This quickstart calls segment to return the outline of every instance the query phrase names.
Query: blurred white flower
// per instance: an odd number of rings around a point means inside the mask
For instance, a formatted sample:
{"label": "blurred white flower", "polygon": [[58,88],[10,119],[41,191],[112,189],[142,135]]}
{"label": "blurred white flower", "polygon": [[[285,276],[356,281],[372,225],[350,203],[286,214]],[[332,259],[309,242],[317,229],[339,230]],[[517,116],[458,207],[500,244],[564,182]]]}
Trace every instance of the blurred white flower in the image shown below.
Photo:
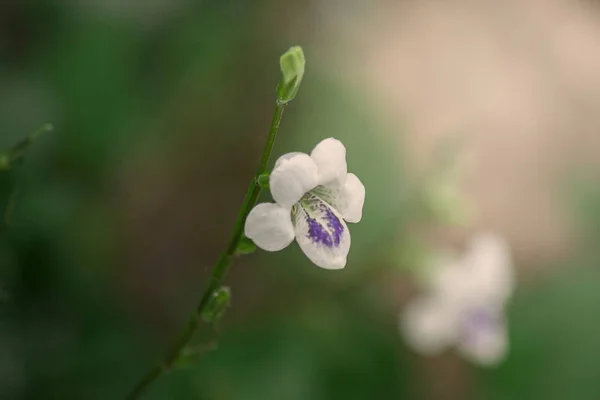
{"label": "blurred white flower", "polygon": [[409,346],[419,353],[425,355],[436,355],[453,346],[467,359],[479,365],[496,365],[504,359],[508,350],[508,340],[504,309],[514,289],[515,284],[513,266],[508,245],[502,238],[489,232],[474,237],[465,253],[460,257],[447,257],[438,261],[428,273],[425,280],[426,288],[425,293],[410,301],[400,317],[400,328]]}
{"label": "blurred white flower", "polygon": [[311,261],[318,266],[327,269],[340,269],[345,266],[351,240],[346,222],[356,223],[360,221],[365,197],[365,187],[353,173],[347,173],[346,150],[341,142],[332,137],[319,142],[310,155],[297,152],[284,155],[278,159],[269,179],[271,193],[276,203],[261,203],[254,207],[246,219],[245,228],[245,235],[254,241],[257,246],[268,251],[278,251],[288,246],[295,238],[302,250]]}

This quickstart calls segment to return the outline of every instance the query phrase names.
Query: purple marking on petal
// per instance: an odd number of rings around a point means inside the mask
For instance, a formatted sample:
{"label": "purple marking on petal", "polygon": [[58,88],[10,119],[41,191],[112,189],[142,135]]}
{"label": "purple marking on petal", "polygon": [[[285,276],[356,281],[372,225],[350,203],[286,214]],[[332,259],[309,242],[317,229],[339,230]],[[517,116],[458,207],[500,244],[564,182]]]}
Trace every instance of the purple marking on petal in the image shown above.
{"label": "purple marking on petal", "polygon": [[324,220],[327,221],[327,229],[315,219],[309,217],[307,212],[305,213],[307,222],[309,227],[307,237],[311,239],[313,243],[322,244],[330,248],[339,246],[344,229],[338,217],[333,213],[329,207],[322,203],[318,206],[318,210],[324,214]]}
{"label": "purple marking on petal", "polygon": [[494,331],[501,325],[497,314],[490,309],[478,308],[469,310],[465,313],[463,323],[463,330],[464,338],[468,341],[476,341],[482,332],[483,333]]}
{"label": "purple marking on petal", "polygon": [[328,226],[332,233],[334,243],[336,247],[339,246],[344,229],[339,219],[328,207],[324,206],[326,214],[326,218],[328,222]]}

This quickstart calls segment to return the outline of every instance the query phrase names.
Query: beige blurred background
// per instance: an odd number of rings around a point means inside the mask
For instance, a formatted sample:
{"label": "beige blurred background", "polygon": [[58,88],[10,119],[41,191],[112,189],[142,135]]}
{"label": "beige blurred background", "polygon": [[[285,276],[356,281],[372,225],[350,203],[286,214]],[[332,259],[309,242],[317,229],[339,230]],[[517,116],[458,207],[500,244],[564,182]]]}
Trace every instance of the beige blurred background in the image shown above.
{"label": "beige blurred background", "polygon": [[481,227],[504,233],[512,242],[519,257],[535,264],[563,255],[572,248],[577,231],[567,216],[559,188],[578,165],[597,165],[600,148],[600,16],[598,5],[588,1],[566,0],[465,0],[445,1],[426,0],[422,1],[380,1],[373,7],[374,2],[324,2],[320,3],[316,40],[322,54],[315,58],[329,61],[332,54],[339,65],[335,72],[347,83],[368,95],[367,103],[401,136],[408,155],[409,170],[414,174],[430,165],[442,138],[459,135],[462,139],[462,151],[458,159],[462,168],[461,191],[474,212],[468,231]]}

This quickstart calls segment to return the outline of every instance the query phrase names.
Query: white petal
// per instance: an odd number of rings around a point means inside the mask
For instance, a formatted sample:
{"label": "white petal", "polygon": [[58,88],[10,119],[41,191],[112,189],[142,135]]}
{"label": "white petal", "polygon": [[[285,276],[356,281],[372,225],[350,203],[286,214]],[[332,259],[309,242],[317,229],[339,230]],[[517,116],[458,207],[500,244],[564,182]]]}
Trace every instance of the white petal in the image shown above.
{"label": "white petal", "polygon": [[333,138],[329,138],[320,142],[311,153],[311,157],[318,167],[319,179],[318,184],[323,185],[329,184],[333,182],[344,185],[347,173],[346,154],[346,150],[344,146],[339,140]]}
{"label": "white petal", "polygon": [[468,252],[465,255],[463,261],[466,269],[468,269],[473,288],[473,296],[480,296],[480,301],[487,303],[495,303],[502,304],[506,302],[513,292],[515,284],[514,270],[511,258],[509,245],[500,236],[490,233],[476,235],[471,241]]}
{"label": "white petal", "polygon": [[505,304],[514,290],[514,271],[507,243],[494,235],[477,235],[472,241],[468,249],[462,257],[442,259],[431,270],[431,289],[439,296],[444,296],[447,300],[465,305],[474,304],[484,304],[501,306]]}
{"label": "white petal", "polygon": [[350,234],[344,220],[338,212],[316,196],[302,199],[294,208],[294,215],[296,239],[301,249],[310,260],[319,267],[327,269],[342,269],[345,265],[350,246],[351,240]]}
{"label": "white petal", "polygon": [[347,222],[356,223],[360,221],[362,217],[362,213],[365,197],[365,188],[359,179],[353,173],[348,173],[345,185],[333,184],[325,186],[319,186],[311,191],[327,202],[337,210]]}
{"label": "white petal", "polygon": [[279,157],[271,174],[269,183],[271,193],[275,201],[282,206],[290,208],[307,192],[317,186],[318,180],[317,166],[311,157],[304,153],[290,153]]}
{"label": "white petal", "polygon": [[455,309],[441,299],[423,296],[415,299],[408,303],[403,312],[400,318],[400,328],[409,346],[415,351],[423,355],[429,356],[439,354],[451,345],[455,343],[458,337],[459,329],[459,322],[458,315]]}
{"label": "white petal", "polygon": [[273,203],[262,203],[257,205],[252,209],[247,218],[245,224],[245,234],[248,238],[252,239],[257,246],[266,251],[278,251],[288,246],[294,240],[294,231],[291,219],[291,211]]}
{"label": "white petal", "polygon": [[479,300],[479,296],[475,293],[476,289],[473,286],[474,281],[471,275],[471,271],[465,267],[461,257],[458,257],[449,252],[438,254],[433,265],[430,266],[430,270],[428,276],[429,280],[429,287],[432,293],[441,298],[444,298],[446,302],[452,302],[458,307],[468,306],[471,302]]}
{"label": "white petal", "polygon": [[461,354],[467,359],[474,363],[485,366],[493,366],[498,364],[505,359],[508,352],[508,341],[506,325],[503,317],[500,311],[497,310],[487,314],[473,315],[468,316],[463,322],[463,330],[458,348]]}
{"label": "white petal", "polygon": [[342,215],[347,222],[356,223],[362,219],[362,211],[365,199],[365,187],[356,175],[349,173],[346,180],[345,187],[347,206],[343,212],[342,210]]}

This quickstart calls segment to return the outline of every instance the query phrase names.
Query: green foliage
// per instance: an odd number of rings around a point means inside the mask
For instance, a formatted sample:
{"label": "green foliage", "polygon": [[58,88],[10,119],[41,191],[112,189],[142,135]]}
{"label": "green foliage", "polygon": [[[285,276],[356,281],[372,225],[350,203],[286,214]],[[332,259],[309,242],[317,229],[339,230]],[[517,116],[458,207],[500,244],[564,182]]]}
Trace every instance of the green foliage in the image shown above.
{"label": "green foliage", "polygon": [[515,300],[509,313],[511,345],[511,354],[507,362],[494,371],[479,371],[478,398],[494,399],[511,399],[518,398],[558,400],[568,398],[588,400],[600,398],[600,387],[596,372],[597,360],[600,356],[600,344],[597,333],[600,329],[600,315],[597,311],[597,305],[600,301],[598,286],[600,271],[596,265],[579,264],[556,270],[540,282],[524,286]]}
{"label": "green foliage", "polygon": [[2,152],[0,152],[0,171],[5,171],[23,162],[26,153],[30,146],[45,132],[50,132],[55,128],[50,124],[45,124],[36,131],[22,139],[9,149]]}

